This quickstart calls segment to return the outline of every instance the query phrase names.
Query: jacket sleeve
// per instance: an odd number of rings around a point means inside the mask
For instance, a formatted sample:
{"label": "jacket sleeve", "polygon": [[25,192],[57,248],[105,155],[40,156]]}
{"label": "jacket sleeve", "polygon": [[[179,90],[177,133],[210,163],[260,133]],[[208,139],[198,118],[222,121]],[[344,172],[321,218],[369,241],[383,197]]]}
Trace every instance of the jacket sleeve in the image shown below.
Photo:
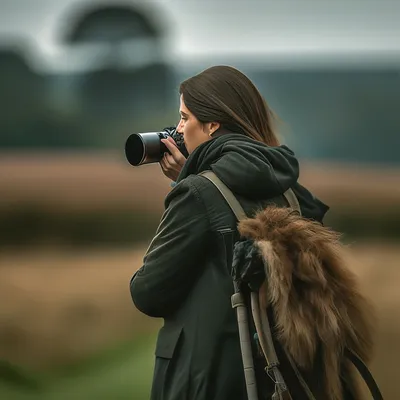
{"label": "jacket sleeve", "polygon": [[144,264],[132,278],[130,284],[130,289],[133,302],[140,311],[152,317],[163,317],[175,311],[180,304],[184,301],[200,272],[203,264],[202,260],[208,247],[209,234],[209,223],[205,206],[195,186],[187,178],[175,187],[168,195],[165,202],[166,209],[163,215],[155,236],[152,241],[144,257]]}

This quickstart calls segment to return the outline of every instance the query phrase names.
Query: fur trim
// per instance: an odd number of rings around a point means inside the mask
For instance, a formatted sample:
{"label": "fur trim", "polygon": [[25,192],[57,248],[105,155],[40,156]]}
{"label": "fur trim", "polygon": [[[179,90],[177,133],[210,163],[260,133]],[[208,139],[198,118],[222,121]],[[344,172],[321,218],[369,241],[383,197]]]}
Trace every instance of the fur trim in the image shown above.
{"label": "fur trim", "polygon": [[[343,351],[345,347],[353,350],[366,362],[370,361],[372,346],[372,329],[371,306],[359,291],[356,277],[347,265],[344,248],[337,233],[316,222],[303,218],[288,208],[269,207],[259,212],[254,218],[244,220],[239,223],[239,231],[242,237],[255,240],[268,271],[266,283],[266,303],[271,305],[275,317],[277,337],[284,349],[302,369],[312,370],[318,345],[322,346],[322,351],[327,399],[342,400],[341,373],[349,370],[349,365],[343,365]],[[353,378],[342,376],[351,386],[356,387]]]}

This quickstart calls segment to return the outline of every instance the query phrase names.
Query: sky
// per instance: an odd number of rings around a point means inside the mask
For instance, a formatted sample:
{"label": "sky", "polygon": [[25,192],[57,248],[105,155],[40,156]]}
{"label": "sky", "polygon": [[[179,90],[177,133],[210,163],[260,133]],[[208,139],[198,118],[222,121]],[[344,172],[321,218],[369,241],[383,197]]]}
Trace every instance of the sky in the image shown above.
{"label": "sky", "polygon": [[49,57],[54,56],[59,49],[58,39],[68,25],[70,12],[77,6],[93,3],[132,4],[144,10],[156,23],[163,24],[170,28],[170,36],[165,38],[166,52],[171,60],[193,61],[206,57],[217,57],[223,55],[239,55],[243,57],[261,57],[274,53],[303,51],[314,52],[324,52],[328,48],[350,53],[369,48],[400,52],[400,1],[394,0],[248,0],[134,0],[127,1],[109,0],[0,0],[0,42],[9,41],[13,38],[20,37],[28,39],[31,47]]}

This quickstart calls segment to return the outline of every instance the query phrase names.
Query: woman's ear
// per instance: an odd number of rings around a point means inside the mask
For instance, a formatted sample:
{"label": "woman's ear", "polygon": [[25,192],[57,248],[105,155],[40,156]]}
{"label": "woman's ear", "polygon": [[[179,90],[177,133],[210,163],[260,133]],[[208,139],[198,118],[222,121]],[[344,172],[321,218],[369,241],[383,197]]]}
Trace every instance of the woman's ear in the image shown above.
{"label": "woman's ear", "polygon": [[213,136],[211,135],[220,128],[220,123],[216,122],[212,122],[208,124],[208,132],[209,136]]}

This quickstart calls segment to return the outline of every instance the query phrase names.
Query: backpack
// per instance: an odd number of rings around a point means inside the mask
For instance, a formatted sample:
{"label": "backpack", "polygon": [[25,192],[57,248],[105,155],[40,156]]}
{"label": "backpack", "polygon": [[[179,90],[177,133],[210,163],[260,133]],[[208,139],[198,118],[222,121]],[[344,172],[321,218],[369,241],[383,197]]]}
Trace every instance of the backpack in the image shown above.
{"label": "backpack", "polygon": [[[210,170],[198,174],[206,178],[216,186],[236,216],[240,238],[234,245],[232,269],[234,292],[231,300],[237,316],[242,357],[248,400],[259,400],[253,357],[252,339],[257,342],[266,364],[265,371],[275,384],[272,400],[294,400],[285,381],[284,373],[281,369],[274,344],[274,340],[279,342],[307,399],[316,400],[298,367],[311,368],[318,342],[321,346],[324,365],[324,388],[332,400],[342,400],[341,366],[351,364],[356,368],[367,385],[374,400],[384,399],[378,386],[363,360],[368,360],[372,347],[371,322],[368,317],[370,306],[358,289],[357,279],[347,266],[338,234],[319,223],[302,217],[299,202],[291,188],[284,195],[289,208],[270,206],[260,211],[254,217],[249,218],[229,188]],[[267,310],[269,306],[274,316],[274,325],[272,330]],[[255,327],[256,333],[253,339],[250,334],[250,321]],[[245,297],[245,290],[250,294]]]}

